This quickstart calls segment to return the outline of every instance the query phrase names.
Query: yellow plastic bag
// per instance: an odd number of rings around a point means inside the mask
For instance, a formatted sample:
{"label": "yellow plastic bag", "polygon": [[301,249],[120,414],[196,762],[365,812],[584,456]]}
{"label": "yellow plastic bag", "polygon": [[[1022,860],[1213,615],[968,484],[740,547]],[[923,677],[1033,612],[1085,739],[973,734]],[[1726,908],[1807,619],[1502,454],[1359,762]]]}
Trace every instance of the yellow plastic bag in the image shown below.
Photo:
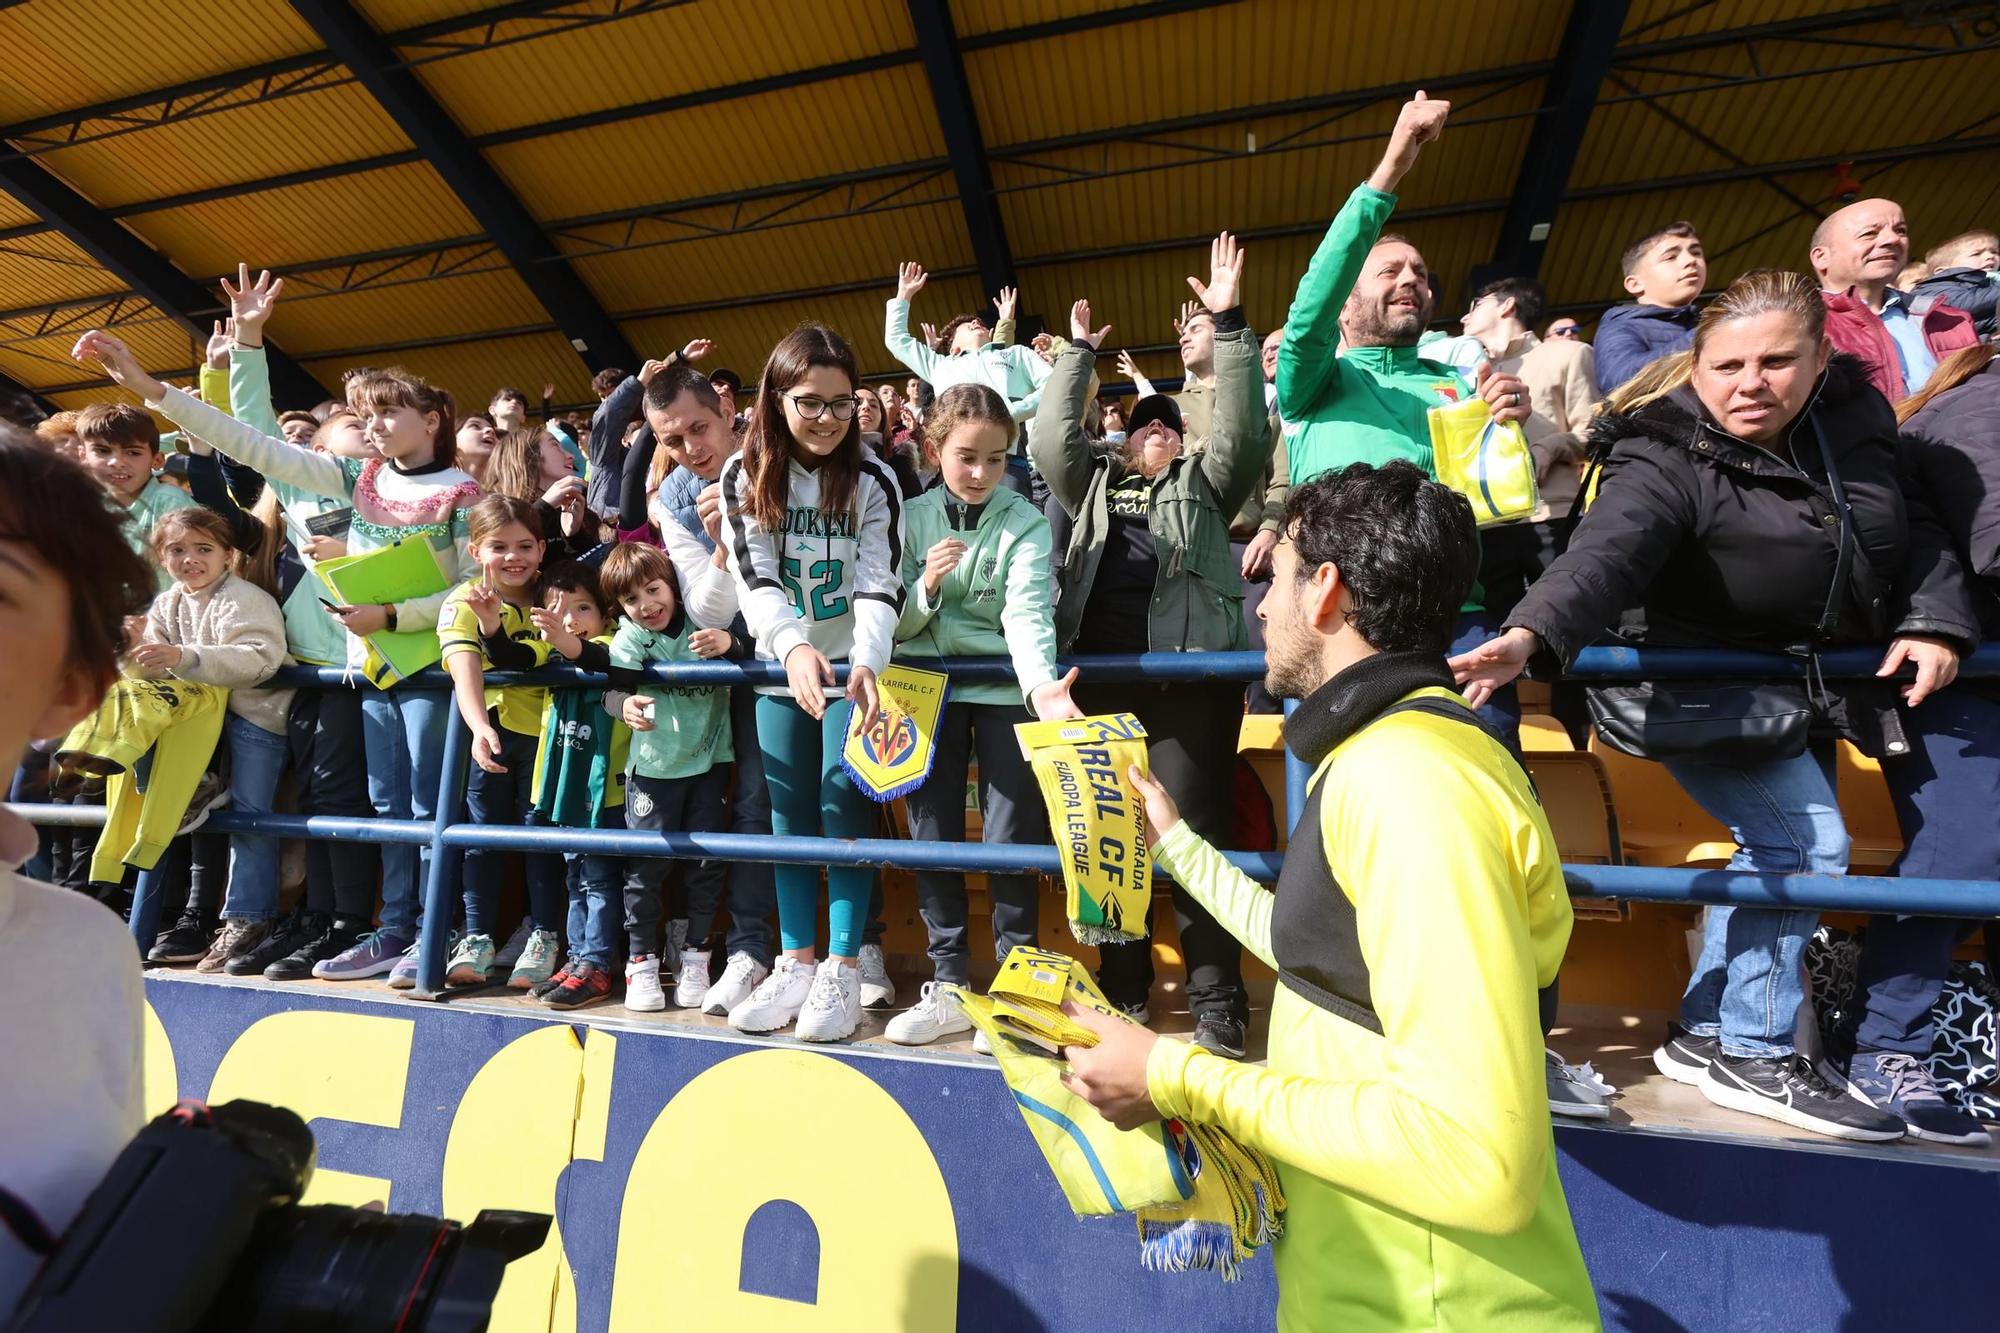
{"label": "yellow plastic bag", "polygon": [[1123,713],[1081,719],[1020,724],[1015,729],[1024,755],[1030,761],[1048,811],[1053,839],[1060,852],[1067,895],[1067,915],[1075,939],[1091,945],[1137,941],[1146,937],[1150,908],[1152,870],[1141,802],[1125,780],[1129,764],[1149,773],[1144,728],[1133,715]]}
{"label": "yellow plastic bag", "polygon": [[1428,410],[1428,419],[1437,480],[1468,498],[1480,528],[1529,519],[1539,502],[1534,459],[1519,423],[1496,423],[1486,402],[1478,397]]}

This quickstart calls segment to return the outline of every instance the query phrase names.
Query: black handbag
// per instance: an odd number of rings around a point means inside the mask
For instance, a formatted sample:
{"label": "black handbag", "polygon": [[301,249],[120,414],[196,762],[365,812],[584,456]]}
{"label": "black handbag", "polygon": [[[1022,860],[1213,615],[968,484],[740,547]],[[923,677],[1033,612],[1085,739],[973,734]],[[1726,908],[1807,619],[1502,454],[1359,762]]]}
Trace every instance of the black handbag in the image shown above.
{"label": "black handbag", "polygon": [[[1807,750],[1818,713],[1806,681],[1685,681],[1644,681],[1586,689],[1586,700],[1593,725],[1604,742],[1624,754],[1651,760],[1700,759],[1730,763],[1774,762],[1797,757]],[[1817,647],[1832,635],[1838,623],[1840,594],[1850,576],[1853,545],[1850,508],[1838,473],[1823,438],[1818,439],[1839,518],[1838,549],[1831,588],[1807,653],[1808,679],[1819,680]]]}

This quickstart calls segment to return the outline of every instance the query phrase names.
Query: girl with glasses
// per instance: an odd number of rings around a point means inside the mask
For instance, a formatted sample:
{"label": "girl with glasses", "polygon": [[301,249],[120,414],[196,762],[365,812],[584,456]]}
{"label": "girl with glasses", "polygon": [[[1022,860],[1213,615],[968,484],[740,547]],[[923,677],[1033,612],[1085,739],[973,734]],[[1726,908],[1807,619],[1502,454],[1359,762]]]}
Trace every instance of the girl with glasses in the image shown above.
{"label": "girl with glasses", "polygon": [[[764,370],[743,451],[724,466],[720,481],[724,498],[720,537],[759,658],[784,664],[787,684],[759,687],[756,724],[777,836],[864,837],[875,828],[875,807],[845,772],[839,758],[848,729],[870,725],[879,712],[875,676],[887,664],[904,598],[900,568],[902,498],[891,471],[863,447],[854,356],[838,333],[806,324],[777,344]],[[874,873],[861,867],[827,867],[831,947],[825,961],[815,962],[820,870],[810,866],[777,866],[776,875],[782,953],[769,977],[728,1015],[739,1031],[771,1032],[795,1021],[802,1040],[836,1041],[853,1035],[862,1008],[858,962]],[[838,663],[848,663],[847,709],[838,708],[832,690]]]}

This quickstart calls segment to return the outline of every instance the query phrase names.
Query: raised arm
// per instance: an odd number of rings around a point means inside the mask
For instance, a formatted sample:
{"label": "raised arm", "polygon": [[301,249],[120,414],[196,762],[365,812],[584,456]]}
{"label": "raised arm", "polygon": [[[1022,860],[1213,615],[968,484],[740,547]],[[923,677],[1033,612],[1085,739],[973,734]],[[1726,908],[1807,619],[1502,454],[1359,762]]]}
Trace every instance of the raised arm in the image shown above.
{"label": "raised arm", "polygon": [[1440,135],[1451,105],[1419,94],[1401,110],[1384,155],[1366,182],[1356,188],[1333,221],[1302,278],[1287,318],[1279,353],[1276,383],[1280,414],[1289,421],[1305,420],[1334,380],[1340,335],[1338,319],[1366,258],[1396,203],[1394,190],[1416,160],[1422,146]]}
{"label": "raised arm", "polygon": [[1269,418],[1263,404],[1259,342],[1245,323],[1238,296],[1246,255],[1230,233],[1223,232],[1212,242],[1210,279],[1205,284],[1192,276],[1187,280],[1214,320],[1215,400],[1208,447],[1199,454],[1199,465],[1217,497],[1224,516],[1233,516],[1241,510],[1263,480],[1270,458]]}
{"label": "raised arm", "polygon": [[909,333],[908,325],[910,301],[925,286],[928,276],[920,264],[905,263],[899,266],[897,293],[886,304],[884,337],[887,349],[898,361],[927,382],[933,382],[939,356]]}
{"label": "raised arm", "polygon": [[1071,345],[1060,353],[1042,392],[1041,402],[1029,430],[1029,455],[1035,469],[1047,482],[1051,493],[1066,513],[1074,516],[1084,502],[1097,461],[1083,427],[1084,412],[1095,370],[1096,351],[1111,326],[1092,330],[1090,304],[1087,299],[1075,301],[1071,313]]}

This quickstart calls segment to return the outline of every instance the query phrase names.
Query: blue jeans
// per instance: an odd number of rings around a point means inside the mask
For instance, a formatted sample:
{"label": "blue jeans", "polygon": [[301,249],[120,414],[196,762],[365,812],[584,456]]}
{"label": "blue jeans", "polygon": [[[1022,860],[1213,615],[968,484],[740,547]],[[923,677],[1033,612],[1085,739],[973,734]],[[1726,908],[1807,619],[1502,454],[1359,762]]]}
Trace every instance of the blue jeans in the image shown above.
{"label": "blue jeans", "polygon": [[[387,690],[366,689],[362,699],[363,737],[367,763],[369,800],[379,818],[433,820],[441,778],[445,728],[453,700],[448,692],[397,687]],[[422,908],[423,875],[428,874],[429,847],[389,844],[382,846],[383,888],[382,929],[400,938],[414,941]]]}
{"label": "blue jeans", "polygon": [[[593,854],[566,853],[565,860],[574,872],[567,878],[568,904],[567,924],[568,956],[572,961],[587,962],[611,970],[621,915],[621,886],[625,872],[625,861],[618,857]],[[621,808],[605,810],[602,827],[615,830],[626,826]]]}
{"label": "blue jeans", "polygon": [[[1724,1053],[1737,1057],[1773,1058],[1791,1055],[1798,1009],[1804,998],[1803,954],[1818,917],[1814,911],[1709,907],[1702,950],[1682,1000],[1682,1023],[1692,1034],[1720,1037]],[[1736,765],[1688,760],[1668,761],[1668,771],[1698,805],[1730,828],[1738,848],[1728,864],[1731,869],[1780,874],[1845,873],[1850,841],[1836,801],[1833,746],[1827,743],[1793,759],[1753,765]]]}
{"label": "blue jeans", "polygon": [[[840,698],[830,698],[823,718],[816,721],[788,696],[761,696],[756,703],[757,735],[763,751],[775,835],[861,839],[873,835],[876,825],[876,805],[858,790],[839,760],[848,708]],[[825,871],[829,903],[829,957],[857,957],[876,871],[868,867],[828,866]],[[821,870],[810,865],[779,865],[775,873],[781,947],[787,950],[813,949],[816,944]]]}
{"label": "blue jeans", "polygon": [[[543,823],[530,800],[540,737],[498,728],[502,744],[499,759],[507,771],[495,775],[473,764],[470,770],[466,794],[467,819],[475,825],[492,826]],[[506,852],[468,849],[463,856],[462,881],[467,933],[500,937],[505,934],[499,927],[499,904]],[[566,888],[563,863],[558,855],[530,852],[524,859],[530,918],[538,929],[554,931],[563,917]]]}
{"label": "blue jeans", "polygon": [[[231,712],[226,719],[224,733],[229,749],[231,768],[230,796],[234,811],[263,814],[272,810],[277,787],[289,753],[289,738],[285,733],[268,731]],[[230,839],[230,869],[222,916],[262,922],[276,915],[280,861],[279,840],[271,835],[233,834]]]}
{"label": "blue jeans", "polygon": [[[2000,877],[2000,709],[2000,682],[1962,679],[1907,712],[1912,752],[1883,761],[1882,769],[1906,844],[1896,874],[1914,878],[1993,880]],[[1925,1055],[1931,1050],[1934,1009],[1958,942],[1975,924],[1958,918],[1876,916],[1871,918],[1857,968],[1862,999],[1855,1043],[1862,1048]]]}

